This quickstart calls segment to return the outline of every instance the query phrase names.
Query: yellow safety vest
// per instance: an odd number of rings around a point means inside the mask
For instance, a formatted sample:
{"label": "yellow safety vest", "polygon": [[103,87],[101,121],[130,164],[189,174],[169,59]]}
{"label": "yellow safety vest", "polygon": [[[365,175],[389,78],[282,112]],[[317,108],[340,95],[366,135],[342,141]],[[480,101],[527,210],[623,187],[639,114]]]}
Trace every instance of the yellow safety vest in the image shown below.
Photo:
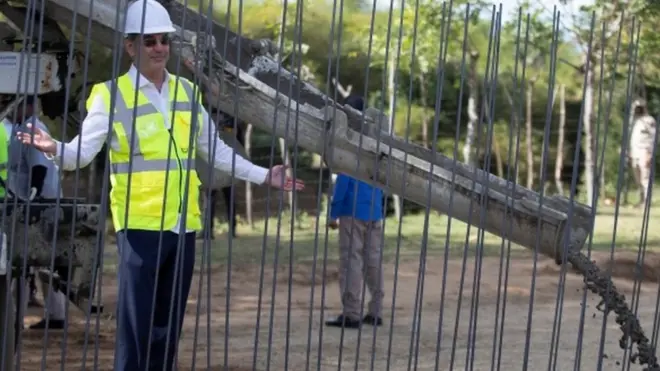
{"label": "yellow safety vest", "polygon": [[[0,126],[0,176],[7,186],[8,162],[8,148],[10,143],[8,135],[4,127]],[[5,188],[0,186],[0,197],[5,197],[6,193]]]}
{"label": "yellow safety vest", "polygon": [[[197,89],[197,99],[193,100],[193,84],[187,79],[173,77],[169,79],[169,99],[174,115],[170,131],[166,129],[164,117],[140,90],[135,100],[135,83],[125,74],[117,79],[117,91],[112,118],[112,132],[109,143],[110,177],[112,188],[110,194],[110,204],[115,230],[130,229],[153,230],[169,230],[175,227],[179,214],[183,212],[183,202],[187,194],[186,229],[200,230],[202,225],[198,197],[200,182],[194,169],[196,137],[200,135],[201,111],[196,109],[198,120],[193,134],[193,106],[201,101]],[[96,94],[101,94],[109,110],[111,104],[112,80],[94,86],[87,101],[87,110]]]}

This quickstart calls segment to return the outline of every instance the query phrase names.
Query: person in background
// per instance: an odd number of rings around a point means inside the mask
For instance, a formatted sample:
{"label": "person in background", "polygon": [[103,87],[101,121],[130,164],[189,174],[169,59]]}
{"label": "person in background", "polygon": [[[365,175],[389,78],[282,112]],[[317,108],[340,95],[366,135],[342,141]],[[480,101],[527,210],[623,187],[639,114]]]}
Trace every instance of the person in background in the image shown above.
{"label": "person in background", "polygon": [[[9,161],[7,183],[10,192],[22,199],[29,199],[34,192],[34,197],[40,197],[53,200],[62,197],[59,170],[54,162],[50,160],[40,151],[33,147],[25,147],[17,137],[18,133],[27,131],[27,124],[30,124],[48,134],[47,126],[38,118],[39,113],[38,100],[33,96],[27,96],[24,101],[4,122],[5,130],[10,130]],[[47,321],[49,329],[63,329],[65,317],[66,296],[60,290],[51,288],[44,290],[44,303],[47,303],[46,314],[49,320],[45,318],[28,328],[32,329],[45,329]],[[30,304],[35,305],[36,299],[35,295],[36,289],[34,267],[30,267],[31,272],[26,283],[25,292],[30,294],[24,296],[23,311]],[[62,277],[68,277],[67,267],[56,267],[55,272]]]}
{"label": "person in background", "polygon": [[[35,281],[35,275],[33,267],[28,267],[28,273],[26,278],[28,286],[28,298],[27,307],[38,307],[39,305],[38,301],[36,297],[37,289]],[[4,149],[6,150],[8,155],[9,149],[10,140],[14,135],[13,129],[14,125],[7,118],[3,119],[3,125],[5,130],[7,142],[2,146],[7,148]],[[3,182],[7,180],[7,167],[3,172],[2,178]],[[5,197],[5,193],[3,188],[2,197]],[[8,164],[4,165],[8,167]]]}
{"label": "person in background", "polygon": [[[329,228],[339,230],[340,268],[340,290],[343,312],[335,318],[324,322],[329,327],[359,328],[363,323],[375,326],[382,326],[382,305],[384,294],[384,287],[381,260],[382,242],[383,192],[377,188],[344,174],[338,174],[330,207]],[[363,279],[371,295],[367,314],[362,318],[361,298]],[[358,96],[349,96],[345,103],[360,111],[364,109],[364,100]]]}
{"label": "person in background", "polygon": [[632,105],[632,126],[628,154],[634,177],[637,187],[639,188],[640,198],[638,206],[644,206],[648,197],[649,182],[652,182],[651,177],[651,173],[653,165],[653,150],[656,144],[656,120],[649,114],[646,102],[642,99],[636,99]]}

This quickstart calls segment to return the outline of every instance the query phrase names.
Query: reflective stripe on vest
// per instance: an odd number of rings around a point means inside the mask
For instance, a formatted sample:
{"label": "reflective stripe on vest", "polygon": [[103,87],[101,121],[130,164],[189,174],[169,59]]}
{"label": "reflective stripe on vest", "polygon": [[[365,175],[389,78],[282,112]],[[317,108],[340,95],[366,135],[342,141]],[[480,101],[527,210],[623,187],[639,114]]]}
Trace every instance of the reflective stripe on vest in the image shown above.
{"label": "reflective stripe on vest", "polygon": [[[125,132],[126,137],[129,142],[129,151],[132,161],[121,163],[112,163],[111,168],[114,174],[121,174],[151,171],[167,171],[180,168],[176,159],[164,160],[165,159],[151,160],[145,159],[140,149],[140,138],[138,134],[133,135],[134,124],[138,117],[159,113],[154,104],[148,103],[129,109],[122,94],[116,94],[114,121],[121,124]],[[189,102],[174,102],[172,108],[176,112],[188,112],[192,111],[194,98],[192,85],[184,80],[180,80],[182,86],[188,96]],[[114,134],[110,144],[114,150],[119,150],[119,142]],[[106,81],[105,84],[109,91],[112,91],[112,81]],[[188,170],[188,161],[182,161],[182,170]]]}

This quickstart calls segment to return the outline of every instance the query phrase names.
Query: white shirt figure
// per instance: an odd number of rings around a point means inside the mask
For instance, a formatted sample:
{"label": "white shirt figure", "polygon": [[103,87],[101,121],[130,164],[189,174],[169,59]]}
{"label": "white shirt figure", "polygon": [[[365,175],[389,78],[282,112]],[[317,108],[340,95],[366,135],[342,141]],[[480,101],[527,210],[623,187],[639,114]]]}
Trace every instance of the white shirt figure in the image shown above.
{"label": "white shirt figure", "polygon": [[45,124],[34,115],[25,120],[23,124],[17,125],[13,124],[7,119],[3,120],[4,127],[7,131],[9,136],[8,160],[7,185],[10,191],[20,198],[25,199],[29,198],[31,190],[30,182],[30,175],[33,167],[38,165],[46,167],[47,171],[42,188],[41,197],[49,199],[55,199],[62,196],[59,171],[56,163],[48,159],[44,153],[31,146],[25,146],[16,136],[17,132],[27,132],[26,124],[29,123],[49,134],[49,131]]}
{"label": "white shirt figure", "polygon": [[630,157],[636,160],[641,157],[650,157],[655,146],[656,124],[655,120],[650,114],[646,114],[634,118],[632,130],[630,138],[630,148],[629,146]]}
{"label": "white shirt figure", "polygon": [[[69,143],[65,143],[63,151],[61,142],[56,141],[57,151],[54,160],[58,165],[63,158],[62,169],[70,171],[87,166],[94,158],[102,148],[108,137],[110,121],[108,110],[102,97],[98,94],[92,101],[85,118],[82,123],[80,134]],[[260,184],[264,182],[269,170],[253,164],[239,155],[235,155],[235,165],[233,164],[234,150],[223,142],[218,136],[216,128],[202,102],[198,102],[198,109],[202,116],[199,128],[201,135],[197,136],[196,146],[198,154],[208,159],[214,144],[215,152],[212,165],[218,169],[231,173],[234,169],[234,176],[239,179]],[[171,127],[171,119],[168,79],[177,77],[166,72],[165,80],[159,92],[156,86],[138,72],[133,64],[127,73],[134,86],[138,86],[140,90],[162,115],[167,129]],[[180,229],[181,216],[172,231],[178,233]],[[78,157],[78,149],[81,151]],[[135,80],[139,80],[138,85]]]}

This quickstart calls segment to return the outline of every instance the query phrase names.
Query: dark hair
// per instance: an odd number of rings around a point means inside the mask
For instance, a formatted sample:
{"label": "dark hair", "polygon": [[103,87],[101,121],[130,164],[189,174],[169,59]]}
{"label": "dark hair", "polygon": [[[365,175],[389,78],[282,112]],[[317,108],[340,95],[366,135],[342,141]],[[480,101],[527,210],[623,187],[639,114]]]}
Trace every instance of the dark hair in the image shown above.
{"label": "dark hair", "polygon": [[634,107],[634,115],[638,115],[636,116],[642,115],[646,115],[648,112],[646,106],[642,105],[641,105]]}
{"label": "dark hair", "polygon": [[35,96],[33,95],[26,95],[25,100],[24,99],[25,104],[29,104],[30,105],[34,104],[35,98]]}
{"label": "dark hair", "polygon": [[345,99],[345,105],[347,105],[359,111],[363,111],[364,109],[364,101],[363,97],[356,95],[351,95]]}

